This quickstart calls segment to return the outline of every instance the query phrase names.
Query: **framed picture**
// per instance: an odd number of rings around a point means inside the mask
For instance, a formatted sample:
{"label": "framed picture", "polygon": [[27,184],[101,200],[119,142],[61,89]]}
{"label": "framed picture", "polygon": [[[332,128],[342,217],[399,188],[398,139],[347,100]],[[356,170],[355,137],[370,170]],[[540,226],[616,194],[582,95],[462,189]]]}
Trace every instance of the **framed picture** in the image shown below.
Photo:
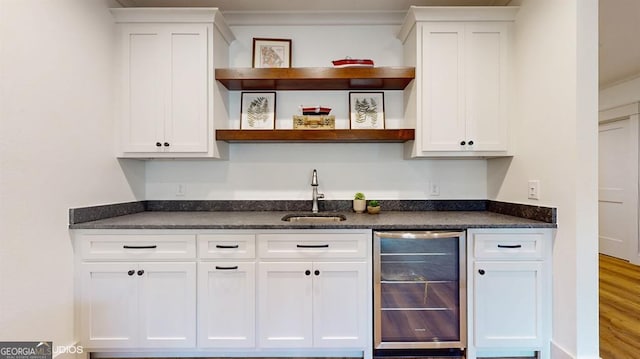
{"label": "framed picture", "polygon": [[248,130],[257,129],[275,129],[276,92],[241,92],[241,115],[240,128]]}
{"label": "framed picture", "polygon": [[253,68],[286,68],[291,67],[291,39],[286,39],[253,38]]}
{"label": "framed picture", "polygon": [[349,95],[350,121],[350,129],[385,129],[384,119],[384,92],[350,92]]}

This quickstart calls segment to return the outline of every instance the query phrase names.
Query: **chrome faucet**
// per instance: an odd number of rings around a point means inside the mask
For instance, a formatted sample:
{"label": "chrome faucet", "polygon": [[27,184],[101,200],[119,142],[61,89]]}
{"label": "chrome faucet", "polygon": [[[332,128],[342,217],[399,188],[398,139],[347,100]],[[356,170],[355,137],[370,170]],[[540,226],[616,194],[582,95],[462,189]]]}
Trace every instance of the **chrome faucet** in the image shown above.
{"label": "chrome faucet", "polygon": [[317,189],[318,185],[317,170],[315,169],[314,168],[313,172],[311,184],[312,188],[312,213],[318,213],[318,199],[322,199],[324,198],[324,194],[318,193]]}

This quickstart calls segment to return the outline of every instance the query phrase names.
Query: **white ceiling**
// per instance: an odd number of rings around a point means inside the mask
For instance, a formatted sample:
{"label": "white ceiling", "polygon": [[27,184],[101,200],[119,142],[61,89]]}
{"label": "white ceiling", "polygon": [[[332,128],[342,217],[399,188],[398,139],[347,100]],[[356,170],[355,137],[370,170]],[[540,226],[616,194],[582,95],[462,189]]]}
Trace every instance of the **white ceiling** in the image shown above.
{"label": "white ceiling", "polygon": [[[189,7],[193,6],[202,7],[217,7],[224,11],[356,11],[365,9],[369,11],[399,11],[407,10],[410,5],[429,6],[492,6],[509,4],[512,0],[315,0],[157,0],[116,0],[125,7]],[[600,20],[599,24],[600,38],[600,67],[599,78],[601,87],[640,75],[640,0],[599,0]]]}

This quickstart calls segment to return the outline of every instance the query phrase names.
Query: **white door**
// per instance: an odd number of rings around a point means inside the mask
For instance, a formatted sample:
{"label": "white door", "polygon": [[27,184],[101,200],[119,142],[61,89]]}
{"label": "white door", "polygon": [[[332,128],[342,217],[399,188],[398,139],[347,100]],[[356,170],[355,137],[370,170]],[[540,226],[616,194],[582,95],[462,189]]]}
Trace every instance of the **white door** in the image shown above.
{"label": "white door", "polygon": [[508,146],[507,142],[508,134],[507,107],[507,23],[471,23],[465,25],[465,100],[466,134],[464,139],[467,144],[467,149],[478,151],[506,151]]}
{"label": "white door", "polygon": [[282,262],[274,263],[260,262],[259,267],[259,291],[258,295],[259,305],[259,319],[260,347],[267,348],[311,348],[313,343],[312,334],[312,262]]}
{"label": "white door", "polygon": [[162,152],[207,152],[209,139],[212,134],[208,129],[209,105],[209,81],[213,81],[209,63],[210,56],[209,39],[210,28],[205,24],[129,24],[121,29],[122,52],[121,63],[123,73],[122,82],[123,101],[122,106],[123,125],[122,142],[123,152],[145,152],[149,153]]}
{"label": "white door", "polygon": [[139,327],[140,337],[138,347],[143,348],[195,348],[196,340],[196,263],[140,263],[136,275],[139,279]]}
{"label": "white door", "polygon": [[542,283],[543,279],[542,262],[527,261],[517,262],[483,262],[479,261],[474,263],[474,334],[475,346],[479,348],[511,348],[537,346],[542,345]]}
{"label": "white door", "polygon": [[198,266],[198,346],[202,348],[247,348],[255,346],[255,262],[200,262]]}
{"label": "white door", "polygon": [[164,143],[165,93],[167,77],[166,63],[167,51],[167,40],[161,25],[153,24],[129,24],[122,27],[121,40],[122,55],[121,59],[122,73],[122,116],[123,120],[122,133],[122,148],[124,152],[162,152]]}
{"label": "white door", "polygon": [[599,249],[600,253],[635,262],[638,258],[637,251],[638,229],[637,203],[638,199],[638,131],[636,122],[626,119],[599,125]]}
{"label": "white door", "polygon": [[137,345],[137,309],[138,297],[137,263],[82,263],[81,268],[81,293],[80,304],[82,313],[81,332],[81,341],[83,346],[91,348],[129,348]]}
{"label": "white door", "polygon": [[457,151],[465,149],[461,144],[465,136],[464,67],[464,23],[436,23],[421,25],[422,46],[421,63],[422,73],[421,77],[422,117],[422,124],[421,139],[422,151]]}
{"label": "white door", "polygon": [[366,286],[366,264],[357,262],[349,263],[316,263],[314,264],[313,281],[313,325],[314,347],[331,348],[357,348],[365,345],[367,323]]}
{"label": "white door", "polygon": [[209,96],[208,86],[209,81],[213,81],[213,73],[209,71],[208,64],[209,60],[208,33],[207,24],[171,24],[168,36],[169,50],[165,56],[168,62],[167,74],[169,74],[167,94],[167,115],[165,119],[165,141],[168,146],[164,149],[173,152],[207,152],[209,139],[214,131],[208,131],[208,107],[207,103]]}

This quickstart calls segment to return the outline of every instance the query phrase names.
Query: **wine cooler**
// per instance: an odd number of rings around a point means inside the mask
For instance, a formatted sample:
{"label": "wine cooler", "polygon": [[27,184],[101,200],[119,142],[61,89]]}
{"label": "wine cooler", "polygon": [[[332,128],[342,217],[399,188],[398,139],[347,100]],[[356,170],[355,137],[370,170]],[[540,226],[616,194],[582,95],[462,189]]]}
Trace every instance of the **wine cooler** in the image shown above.
{"label": "wine cooler", "polygon": [[400,232],[390,231],[374,233],[374,348],[378,351],[402,349],[436,349],[451,348],[464,349],[466,345],[466,311],[465,232],[461,231],[436,232],[432,231]]}

